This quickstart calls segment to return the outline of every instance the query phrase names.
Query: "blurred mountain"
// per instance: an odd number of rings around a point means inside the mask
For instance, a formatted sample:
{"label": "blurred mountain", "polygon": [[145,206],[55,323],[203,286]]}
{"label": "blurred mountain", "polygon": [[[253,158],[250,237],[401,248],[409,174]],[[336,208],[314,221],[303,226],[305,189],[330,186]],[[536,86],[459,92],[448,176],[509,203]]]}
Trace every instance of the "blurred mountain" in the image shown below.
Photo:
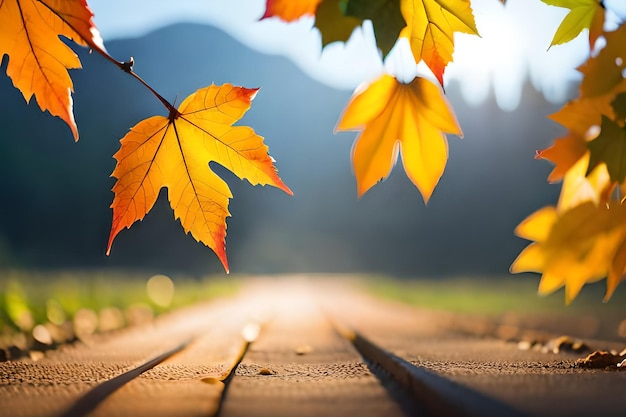
{"label": "blurred mountain", "polygon": [[[427,208],[399,165],[388,179],[357,201],[349,154],[356,133],[333,134],[334,125],[352,94],[314,82],[286,58],[256,53],[215,28],[188,24],[165,28],[141,38],[115,41],[106,44],[111,55],[122,61],[134,56],[136,72],[168,99],[180,103],[188,94],[205,85],[227,83],[262,88],[241,123],[249,125],[265,138],[282,177],[295,193],[293,198],[272,187],[253,187],[213,164],[231,186],[235,196],[230,205],[227,242],[231,270],[235,273],[314,272],[376,272],[410,276],[504,274],[519,251],[528,243],[512,235],[514,227],[532,211],[556,201],[558,187],[545,182],[551,165],[534,159],[534,150],[547,146],[562,131],[544,117],[557,109],[528,86],[519,109],[510,113],[500,111],[493,98],[480,107],[467,106],[453,84],[447,90],[465,135],[462,140],[451,136],[449,165]],[[0,84],[0,264],[34,267],[121,267],[201,273],[220,272],[221,266],[211,251],[185,235],[168,206],[165,191],[147,218],[119,235],[108,258],[104,254],[111,218],[113,156],[128,129],[145,117],[165,112],[159,102],[134,80],[95,54],[80,51],[84,69],[72,73],[75,84],[75,113],[81,137],[75,144],[68,129],[60,120],[41,113],[33,102],[29,107],[5,75],[6,61],[1,67]]]}

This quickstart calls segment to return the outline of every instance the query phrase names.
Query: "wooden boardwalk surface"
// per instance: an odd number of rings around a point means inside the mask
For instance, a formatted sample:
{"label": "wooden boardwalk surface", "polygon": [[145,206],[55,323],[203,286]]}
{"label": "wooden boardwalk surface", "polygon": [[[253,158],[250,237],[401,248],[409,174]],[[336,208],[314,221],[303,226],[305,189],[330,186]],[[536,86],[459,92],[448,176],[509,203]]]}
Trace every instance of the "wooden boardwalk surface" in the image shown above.
{"label": "wooden boardwalk surface", "polygon": [[48,353],[40,361],[24,360],[0,363],[0,416],[283,416],[494,416],[539,415],[543,416],[626,415],[622,398],[626,388],[626,373],[600,370],[582,370],[571,366],[578,355],[523,351],[499,338],[470,336],[454,331],[445,315],[372,298],[343,283],[317,278],[249,279],[236,296],[186,308],[161,317],[153,323],[95,337],[90,343],[70,345]]}

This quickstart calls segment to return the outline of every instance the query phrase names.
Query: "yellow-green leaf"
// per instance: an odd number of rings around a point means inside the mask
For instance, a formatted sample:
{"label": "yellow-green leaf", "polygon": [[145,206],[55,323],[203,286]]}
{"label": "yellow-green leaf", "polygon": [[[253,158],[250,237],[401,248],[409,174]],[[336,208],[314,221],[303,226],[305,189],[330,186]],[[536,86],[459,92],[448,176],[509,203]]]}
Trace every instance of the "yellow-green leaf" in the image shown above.
{"label": "yellow-green leaf", "polygon": [[566,43],[574,39],[585,29],[589,29],[589,43],[591,48],[593,48],[598,37],[602,34],[605,17],[605,10],[601,0],[542,0],[545,4],[570,9],[570,11],[565,17],[558,28],[554,36],[550,46],[558,45]]}

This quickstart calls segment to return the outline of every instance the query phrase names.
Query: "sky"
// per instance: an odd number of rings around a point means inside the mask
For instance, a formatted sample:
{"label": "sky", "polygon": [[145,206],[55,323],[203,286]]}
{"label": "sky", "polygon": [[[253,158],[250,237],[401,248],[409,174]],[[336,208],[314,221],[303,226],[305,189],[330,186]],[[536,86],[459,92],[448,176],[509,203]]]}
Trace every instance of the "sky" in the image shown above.
{"label": "sky", "polygon": [[[295,23],[288,24],[275,19],[258,20],[264,14],[265,0],[177,0],[90,0],[90,5],[95,14],[95,21],[105,40],[140,36],[160,27],[177,22],[190,22],[211,24],[220,28],[250,47],[265,53],[283,55],[291,59],[313,78],[339,89],[352,89],[373,79],[383,71],[409,78],[415,73],[429,77],[428,70],[414,64],[407,44],[398,44],[383,63],[375,47],[372,27],[368,22],[355,31],[347,43],[333,43],[320,52],[321,38],[318,31],[313,28],[314,18],[304,18]],[[505,110],[514,110],[519,102],[524,81],[527,77],[550,101],[561,102],[567,98],[569,86],[581,78],[575,68],[580,65],[588,54],[586,32],[570,43],[549,48],[553,34],[568,10],[543,4],[540,0],[508,0],[505,7],[497,0],[471,0],[480,37],[456,34],[454,61],[447,68],[445,82],[458,81],[464,97],[471,104],[480,104],[493,89],[498,104]],[[616,6],[626,17],[626,6],[624,0],[606,0],[608,7]],[[608,21],[614,21],[616,16],[609,16]]]}

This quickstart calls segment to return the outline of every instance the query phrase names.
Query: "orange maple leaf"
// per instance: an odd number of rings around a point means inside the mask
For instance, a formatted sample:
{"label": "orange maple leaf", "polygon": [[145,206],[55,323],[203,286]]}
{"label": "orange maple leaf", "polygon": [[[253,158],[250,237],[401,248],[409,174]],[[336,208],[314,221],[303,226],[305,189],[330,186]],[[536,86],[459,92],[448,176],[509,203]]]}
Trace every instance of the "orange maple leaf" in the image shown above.
{"label": "orange maple leaf", "polygon": [[547,159],[556,165],[548,177],[548,182],[556,182],[562,179],[569,169],[587,152],[586,142],[582,137],[570,133],[569,135],[556,139],[553,145],[543,150],[537,151],[536,158],[540,158]]}
{"label": "orange maple leaf", "polygon": [[428,201],[445,168],[448,152],[446,133],[462,136],[462,132],[452,111],[439,87],[426,79],[417,77],[409,84],[400,83],[391,75],[383,75],[361,92],[356,94],[346,108],[335,130],[362,130],[352,149],[352,161],[357,181],[357,192],[360,197],[375,184],[389,175],[399,153],[402,155],[402,161],[407,175],[420,191],[425,201]]}
{"label": "orange maple leaf", "polygon": [[73,116],[72,99],[73,85],[67,69],[81,68],[78,56],[58,37],[61,35],[81,45],[90,47],[99,51],[104,51],[102,40],[92,20],[93,15],[85,0],[1,0],[0,5],[0,58],[7,53],[9,57],[7,75],[12,79],[13,83],[22,93],[28,103],[33,95],[42,111],[48,110],[52,115],[59,117],[67,123],[71,130],[75,139],[78,140],[78,130]]}
{"label": "orange maple leaf", "polygon": [[576,162],[588,152],[587,143],[593,139],[601,125],[603,115],[613,118],[615,114],[612,103],[616,95],[626,89],[626,81],[619,84],[611,91],[605,94],[591,97],[583,96],[569,102],[557,112],[548,117],[570,130],[566,136],[556,139],[553,145],[543,150],[537,151],[537,157],[547,159],[554,163],[555,167],[548,177],[549,182],[559,181]]}
{"label": "orange maple leaf", "polygon": [[473,14],[469,0],[401,0],[401,12],[408,26],[399,35],[408,39],[416,62],[424,61],[443,86],[443,77],[446,66],[451,62],[454,49],[454,32],[459,32],[479,35],[476,27]]}
{"label": "orange maple leaf", "polygon": [[305,16],[315,16],[318,5],[323,1],[321,0],[266,0],[266,9],[264,15],[260,18],[263,19],[273,17],[277,17],[286,22],[291,22],[299,19]]}
{"label": "orange maple leaf", "polygon": [[273,185],[291,195],[291,191],[279,177],[262,137],[246,126],[232,126],[249,108],[258,89],[247,89],[226,84],[222,86],[212,85],[197,91],[185,99],[177,110],[172,108],[169,117],[154,116],[136,124],[121,141],[121,148],[114,156],[118,163],[112,174],[117,180],[113,188],[115,195],[112,205],[113,219],[107,250],[108,256],[114,238],[122,229],[130,227],[135,221],[143,219],[155,203],[161,188],[167,187],[169,191],[169,200],[176,219],[180,218],[184,230],[214,251],[228,273],[228,266],[225,249],[226,219],[229,215],[228,202],[232,195],[226,183],[209,168],[209,162],[214,161],[227,168],[240,178],[245,178],[252,184]]}

